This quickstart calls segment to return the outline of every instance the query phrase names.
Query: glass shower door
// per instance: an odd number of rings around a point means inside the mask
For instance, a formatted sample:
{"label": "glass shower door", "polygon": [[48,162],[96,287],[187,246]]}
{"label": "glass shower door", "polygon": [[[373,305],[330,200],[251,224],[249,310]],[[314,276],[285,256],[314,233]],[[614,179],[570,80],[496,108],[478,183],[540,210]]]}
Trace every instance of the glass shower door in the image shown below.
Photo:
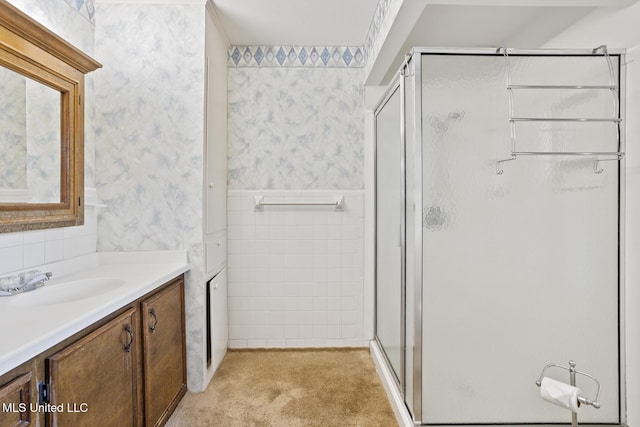
{"label": "glass shower door", "polygon": [[[454,55],[423,55],[421,78],[423,146],[422,235],[423,276],[422,335],[422,422],[426,424],[521,424],[568,423],[571,418],[569,411],[544,402],[535,383],[544,365],[576,360],[578,369],[598,377],[601,383],[601,408],[583,407],[578,415],[580,423],[620,423],[619,343],[619,174],[617,161],[607,162],[604,173],[594,173],[593,157],[569,156],[567,152],[614,152],[618,149],[615,124],[599,118],[616,114],[610,90],[600,88],[608,84],[609,70],[603,57],[510,57],[514,85],[535,85],[515,94],[515,117],[543,117],[518,123],[517,134],[519,151],[548,151],[555,155],[525,156],[503,165],[504,174],[496,175],[496,161],[508,158],[511,146],[505,59],[500,56]],[[595,396],[592,381],[577,382],[585,396]],[[569,376],[560,371],[556,380],[569,382]],[[571,85],[581,85],[577,91],[565,89]],[[591,122],[576,117],[596,117]]]}
{"label": "glass shower door", "polygon": [[403,147],[401,133],[400,89],[396,87],[395,91],[377,110],[375,123],[376,127],[376,337],[394,374],[398,385],[402,384],[403,371],[404,341],[402,311],[403,297],[403,224],[404,210],[403,187]]}

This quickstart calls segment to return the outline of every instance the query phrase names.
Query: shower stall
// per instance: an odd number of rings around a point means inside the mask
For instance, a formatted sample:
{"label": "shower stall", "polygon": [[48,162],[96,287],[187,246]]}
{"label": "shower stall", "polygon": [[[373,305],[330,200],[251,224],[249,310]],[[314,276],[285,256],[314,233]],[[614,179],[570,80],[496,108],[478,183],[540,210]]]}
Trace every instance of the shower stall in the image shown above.
{"label": "shower stall", "polygon": [[[412,49],[375,111],[376,169],[375,351],[390,374],[390,386],[416,424],[429,425],[533,424],[558,425],[571,423],[571,412],[542,400],[536,383],[545,365],[576,363],[576,368],[598,380],[578,375],[576,385],[583,397],[597,401],[599,408],[582,402],[577,421],[585,425],[620,425],[625,423],[623,313],[624,112],[625,90],[624,51],[602,47],[586,50],[446,49]],[[568,384],[571,376],[565,369],[550,369],[549,376]]]}

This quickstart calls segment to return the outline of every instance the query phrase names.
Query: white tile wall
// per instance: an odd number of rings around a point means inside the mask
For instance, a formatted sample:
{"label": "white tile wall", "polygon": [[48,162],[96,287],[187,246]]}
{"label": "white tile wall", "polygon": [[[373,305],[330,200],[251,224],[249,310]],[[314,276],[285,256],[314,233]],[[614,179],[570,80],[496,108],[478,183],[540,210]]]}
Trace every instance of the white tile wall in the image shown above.
{"label": "white tile wall", "polygon": [[0,275],[5,274],[87,254],[96,252],[97,230],[97,219],[95,203],[96,198],[94,189],[86,189],[85,199],[88,203],[85,207],[85,224],[81,226],[0,234]]}
{"label": "white tile wall", "polygon": [[[367,345],[363,335],[363,191],[247,191],[233,190],[228,193],[228,236],[229,346],[233,348],[359,346]],[[263,195],[266,201],[319,201],[332,200],[338,195],[344,195],[344,207],[341,211],[331,207],[263,207],[256,210],[254,199],[255,195]]]}

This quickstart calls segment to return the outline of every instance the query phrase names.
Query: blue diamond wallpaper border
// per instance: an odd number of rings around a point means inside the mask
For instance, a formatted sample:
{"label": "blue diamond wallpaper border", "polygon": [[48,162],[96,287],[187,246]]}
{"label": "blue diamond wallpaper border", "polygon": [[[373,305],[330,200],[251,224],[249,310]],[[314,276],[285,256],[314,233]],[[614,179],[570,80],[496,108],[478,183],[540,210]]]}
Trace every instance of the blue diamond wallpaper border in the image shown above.
{"label": "blue diamond wallpaper border", "polygon": [[333,46],[232,46],[228,51],[228,66],[233,68],[250,67],[254,68],[265,67],[298,67],[321,68],[363,68],[365,61],[364,49],[360,46],[337,47]]}
{"label": "blue diamond wallpaper border", "polygon": [[90,22],[95,25],[95,4],[94,0],[65,0],[71,7],[79,13],[86,19]]}
{"label": "blue diamond wallpaper border", "polygon": [[379,34],[390,7],[392,0],[379,0],[374,13],[364,44],[363,49],[366,53],[366,59],[369,60],[379,40],[378,39]]}

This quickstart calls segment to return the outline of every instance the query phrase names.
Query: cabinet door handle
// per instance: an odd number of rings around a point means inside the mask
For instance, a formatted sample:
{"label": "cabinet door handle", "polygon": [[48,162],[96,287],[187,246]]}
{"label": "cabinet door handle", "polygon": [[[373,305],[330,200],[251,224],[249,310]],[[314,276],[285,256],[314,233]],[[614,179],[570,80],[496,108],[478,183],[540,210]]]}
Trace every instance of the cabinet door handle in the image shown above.
{"label": "cabinet door handle", "polygon": [[130,324],[126,324],[124,328],[125,332],[128,334],[129,338],[128,342],[124,345],[124,351],[126,352],[130,352],[132,343],[133,343],[134,335]]}
{"label": "cabinet door handle", "polygon": [[151,333],[155,333],[156,331],[156,327],[158,323],[158,319],[154,308],[151,308],[149,312],[150,316],[152,316],[153,320],[153,324],[151,326],[150,324],[150,329]]}

